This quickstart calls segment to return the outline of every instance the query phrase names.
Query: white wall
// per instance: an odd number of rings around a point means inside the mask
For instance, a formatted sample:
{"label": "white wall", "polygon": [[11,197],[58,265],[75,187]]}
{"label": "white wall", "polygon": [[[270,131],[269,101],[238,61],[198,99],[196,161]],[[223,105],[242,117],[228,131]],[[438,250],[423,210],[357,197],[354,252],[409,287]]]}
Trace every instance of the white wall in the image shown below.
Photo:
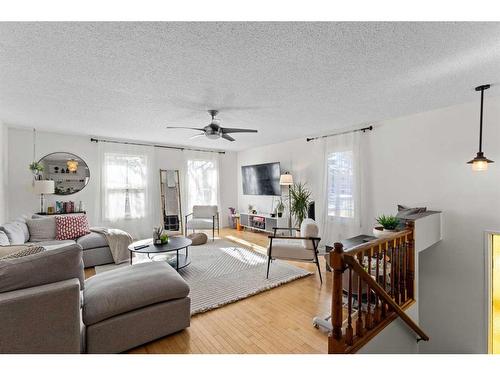
{"label": "white wall", "polygon": [[[474,157],[477,151],[479,111],[477,102],[455,106],[381,122],[375,130],[362,136],[365,157],[363,221],[364,231],[369,231],[376,215],[396,213],[396,204],[421,205],[444,211],[443,240],[431,250],[420,253],[420,324],[431,338],[430,342],[420,345],[420,352],[486,353],[487,335],[485,317],[487,304],[484,283],[485,267],[483,238],[485,230],[500,230],[500,155],[500,98],[488,98],[485,109],[484,150],[488,157],[497,161],[486,173],[474,173],[466,162]],[[317,199],[321,191],[322,142],[307,143],[304,138],[294,141],[246,150],[238,154],[238,166],[266,162],[281,161],[283,169],[289,169],[298,181],[307,182],[317,203],[317,217],[321,223],[321,199]],[[248,203],[256,204],[258,211],[269,212],[271,198],[242,196],[241,171],[238,172],[239,209],[246,211]]]}
{"label": "white wall", "polygon": [[[83,190],[75,194],[67,196],[47,196],[47,204],[52,204],[56,200],[72,200],[76,202],[82,200],[85,205],[91,225],[100,225],[100,202],[99,188],[100,178],[98,155],[98,145],[90,141],[90,137],[37,131],[37,160],[45,155],[56,151],[73,153],[79,156],[88,164],[90,171],[90,182]],[[23,214],[30,214],[37,211],[39,206],[39,197],[32,193],[32,176],[27,167],[32,160],[32,130],[19,128],[8,128],[8,135],[9,148],[8,181],[9,218],[12,219]],[[237,204],[236,181],[236,153],[229,152],[224,155],[220,155],[221,213],[221,226],[227,225],[226,208]],[[155,148],[155,161],[157,169],[178,169],[182,172],[185,167],[185,158],[182,151],[173,149]],[[159,221],[159,209],[160,205],[158,196],[158,212],[154,213]],[[186,207],[183,207],[183,215],[187,214]],[[159,185],[159,172],[157,178]]]}
{"label": "white wall", "polygon": [[7,128],[0,120],[0,224],[7,220],[8,214],[7,184],[8,169],[8,155]]}

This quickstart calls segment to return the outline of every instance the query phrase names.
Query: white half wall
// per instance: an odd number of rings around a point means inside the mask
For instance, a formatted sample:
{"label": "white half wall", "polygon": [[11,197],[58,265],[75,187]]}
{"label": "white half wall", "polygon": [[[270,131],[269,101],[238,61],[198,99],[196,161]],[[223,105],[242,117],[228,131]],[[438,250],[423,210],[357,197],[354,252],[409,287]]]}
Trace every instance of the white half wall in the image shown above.
{"label": "white half wall", "polygon": [[7,128],[0,120],[0,224],[7,220],[8,216],[8,200],[7,196],[8,166],[8,141],[7,143],[8,135]]}
{"label": "white half wall", "polygon": [[[362,136],[364,156],[362,221],[363,231],[369,234],[375,217],[380,214],[395,214],[397,205],[425,206],[431,209],[443,211],[443,240],[430,250],[420,253],[420,324],[432,340],[419,345],[421,353],[485,353],[487,349],[486,310],[487,302],[485,282],[484,230],[500,230],[500,116],[500,98],[488,98],[485,103],[484,134],[483,150],[488,157],[496,161],[487,172],[473,172],[466,162],[474,157],[478,147],[479,105],[478,101],[380,122],[373,131]],[[307,182],[316,203],[316,216],[321,227],[321,175],[323,147],[321,141],[307,143],[304,138],[292,141],[238,152],[238,168],[244,165],[281,161],[283,170],[289,170],[297,181]],[[241,173],[238,169],[239,209],[246,212],[248,203],[255,205],[258,211],[270,212],[271,197],[242,196]]]}
{"label": "white half wall", "polygon": [[[97,144],[90,141],[90,136],[51,133],[38,131],[37,136],[36,156],[37,160],[47,154],[54,152],[70,152],[82,158],[90,168],[90,182],[81,192],[66,196],[47,196],[47,205],[53,204],[56,200],[84,202],[89,220],[91,225],[100,225],[100,170]],[[5,219],[13,219],[23,214],[31,214],[38,211],[39,206],[39,197],[32,193],[32,176],[27,167],[33,158],[32,151],[33,138],[31,129],[10,127],[8,131],[9,153],[8,174],[8,187],[9,215]],[[237,206],[236,178],[236,153],[228,152],[220,157],[220,186],[221,226],[227,225],[227,208]],[[185,156],[181,150],[155,148],[155,163],[157,169],[179,169],[183,175],[185,168]],[[157,212],[153,214],[160,220],[160,205],[158,196]],[[183,205],[183,215],[188,213],[184,203]],[[159,171],[156,178],[159,187]]]}

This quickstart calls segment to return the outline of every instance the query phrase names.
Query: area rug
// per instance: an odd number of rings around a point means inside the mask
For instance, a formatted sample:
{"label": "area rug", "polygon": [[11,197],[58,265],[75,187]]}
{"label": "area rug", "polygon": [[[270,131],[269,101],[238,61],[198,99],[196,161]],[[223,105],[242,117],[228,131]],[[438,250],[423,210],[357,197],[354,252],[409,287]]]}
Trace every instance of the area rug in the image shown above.
{"label": "area rug", "polygon": [[[292,281],[312,274],[312,273],[283,261],[274,260],[271,265],[269,279],[266,279],[267,256],[237,245],[227,240],[218,240],[199,246],[193,246],[189,248],[189,256],[192,263],[178,272],[186,281],[190,285],[191,315],[193,315],[217,308],[225,305],[254,295]],[[128,265],[113,265],[95,266],[96,274]]]}

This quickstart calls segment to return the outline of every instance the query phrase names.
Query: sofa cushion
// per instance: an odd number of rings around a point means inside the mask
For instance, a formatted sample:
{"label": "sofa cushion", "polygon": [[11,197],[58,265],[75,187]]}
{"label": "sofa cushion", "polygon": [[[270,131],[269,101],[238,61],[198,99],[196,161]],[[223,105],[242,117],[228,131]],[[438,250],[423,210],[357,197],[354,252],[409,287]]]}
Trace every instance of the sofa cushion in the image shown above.
{"label": "sofa cushion", "polygon": [[74,215],[69,216],[56,216],[56,239],[59,240],[75,239],[90,233],[89,226],[86,215]]}
{"label": "sofa cushion", "polygon": [[0,246],[6,246],[10,245],[10,242],[7,236],[4,231],[0,230]]}
{"label": "sofa cushion", "polygon": [[[309,218],[307,218],[302,221],[300,228],[300,236],[303,237],[318,237],[319,233],[319,229],[318,226],[315,221]],[[314,244],[312,240],[302,240],[303,246],[307,249],[314,249]]]}
{"label": "sofa cushion", "polygon": [[42,217],[44,218],[30,219],[26,220],[30,235],[29,242],[35,242],[48,241],[55,240],[56,234],[56,226],[55,217]]}
{"label": "sofa cushion", "polygon": [[20,222],[13,221],[13,222],[6,223],[1,226],[0,225],[0,230],[2,230],[7,236],[11,245],[17,245],[24,244],[25,242],[25,237],[24,232],[22,226]]}
{"label": "sofa cushion", "polygon": [[24,216],[17,218],[14,221],[17,223],[19,223],[19,225],[23,232],[24,236],[24,242],[26,242],[28,241],[30,236],[29,229],[27,225],[27,218]]}
{"label": "sofa cushion", "polygon": [[213,220],[211,219],[192,219],[187,222],[187,228],[192,229],[213,229],[214,225]]}
{"label": "sofa cushion", "polygon": [[79,245],[75,244],[68,246],[27,256],[21,258],[0,260],[0,293],[14,290],[27,288],[56,282],[74,278],[79,278],[81,287],[84,287],[84,276],[82,254],[82,250]]}
{"label": "sofa cushion", "polygon": [[189,293],[189,286],[171,266],[164,262],[149,262],[119,268],[114,270],[98,274],[86,280],[85,284],[84,295],[83,320],[85,325],[91,325],[109,318],[147,306],[162,302],[186,297]]}
{"label": "sofa cushion", "polygon": [[108,245],[108,243],[104,235],[100,233],[92,232],[90,233],[85,235],[77,239],[76,242],[82,246],[83,250],[109,246]]}
{"label": "sofa cushion", "polygon": [[46,241],[43,241],[30,243],[28,244],[41,246],[43,247],[47,250],[51,250],[70,245],[72,245],[76,244],[76,241],[72,240],[50,240]]}
{"label": "sofa cushion", "polygon": [[[294,260],[311,261],[315,259],[313,250],[305,249],[298,240],[293,240],[288,242],[281,244],[282,241],[273,241],[271,250],[273,258],[277,258]],[[267,253],[269,256],[269,247]],[[290,243],[293,241],[294,243]]]}

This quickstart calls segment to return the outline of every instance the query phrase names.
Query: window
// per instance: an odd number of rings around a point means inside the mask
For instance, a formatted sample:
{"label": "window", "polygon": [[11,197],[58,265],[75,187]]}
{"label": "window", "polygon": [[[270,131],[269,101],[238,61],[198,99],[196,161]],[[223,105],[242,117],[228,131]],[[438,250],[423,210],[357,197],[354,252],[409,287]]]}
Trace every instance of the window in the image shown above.
{"label": "window", "polygon": [[107,220],[132,219],[145,218],[146,208],[147,162],[147,155],[137,155],[114,153],[104,153],[104,174],[103,172],[104,179],[103,183],[105,204],[104,205],[104,218]]}
{"label": "window", "polygon": [[355,218],[354,188],[353,151],[341,151],[328,154],[327,172],[328,174],[328,215],[343,218]]}
{"label": "window", "polygon": [[218,177],[217,162],[214,160],[187,160],[187,176],[188,210],[191,210],[193,205],[217,205],[218,197]]}

